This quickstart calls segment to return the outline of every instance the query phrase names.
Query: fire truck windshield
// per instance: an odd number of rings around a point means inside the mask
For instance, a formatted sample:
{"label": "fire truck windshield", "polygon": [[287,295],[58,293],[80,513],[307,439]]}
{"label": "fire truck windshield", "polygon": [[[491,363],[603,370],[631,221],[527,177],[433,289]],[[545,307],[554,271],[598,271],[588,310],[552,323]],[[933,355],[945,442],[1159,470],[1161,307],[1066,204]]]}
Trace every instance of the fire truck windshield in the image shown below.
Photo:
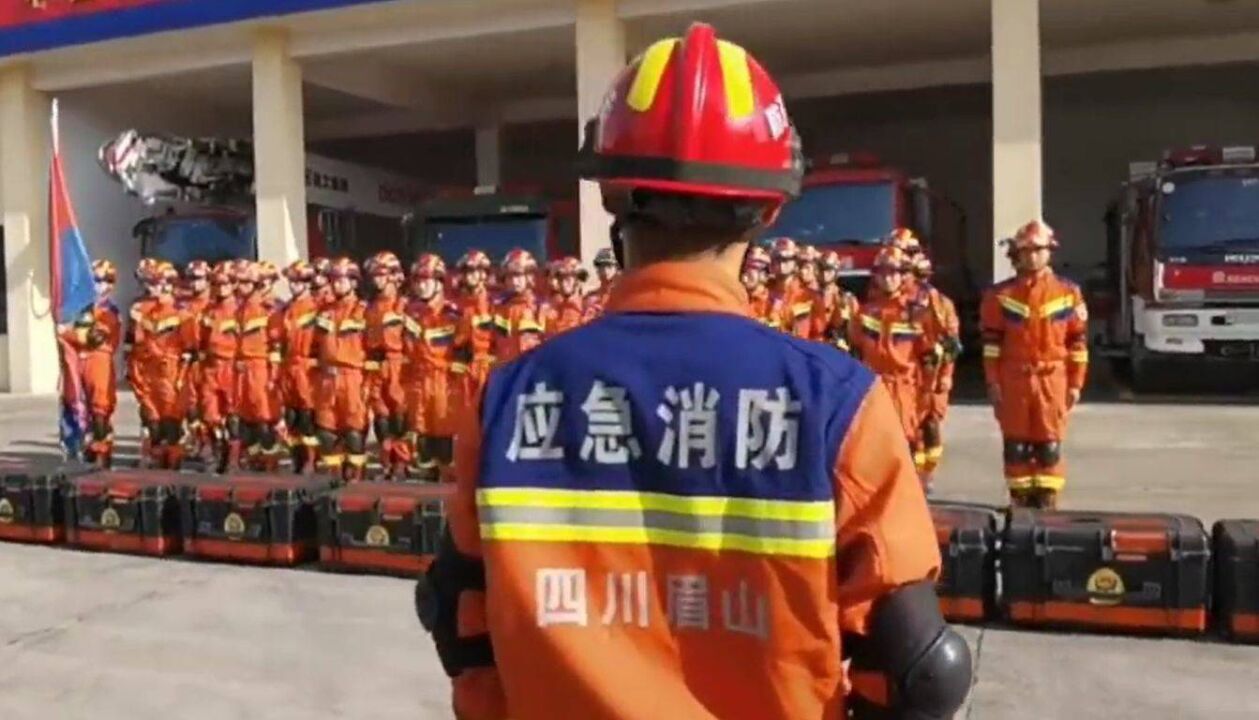
{"label": "fire truck windshield", "polygon": [[798,241],[819,246],[837,243],[869,244],[878,242],[893,229],[895,222],[894,185],[888,182],[868,184],[832,184],[807,187],[800,196],[786,205],[775,223],[765,233],[765,237],[790,237]]}
{"label": "fire truck windshield", "polygon": [[426,222],[424,242],[427,251],[436,252],[448,265],[452,265],[467,251],[474,248],[484,251],[497,263],[512,249],[518,247],[528,251],[541,262],[547,260],[547,245],[548,223],[547,218],[535,216],[499,216],[491,218],[461,219],[455,220],[443,219]]}
{"label": "fire truck windshield", "polygon": [[1161,182],[1160,219],[1158,244],[1163,253],[1194,252],[1210,254],[1242,250],[1259,250],[1259,176],[1252,174],[1196,174],[1185,176],[1176,174]]}
{"label": "fire truck windshield", "polygon": [[239,218],[162,217],[156,221],[152,233],[146,240],[142,249],[142,255],[168,261],[180,269],[193,260],[202,260],[212,264],[222,261],[238,259],[253,259],[255,255],[256,226],[252,216]]}

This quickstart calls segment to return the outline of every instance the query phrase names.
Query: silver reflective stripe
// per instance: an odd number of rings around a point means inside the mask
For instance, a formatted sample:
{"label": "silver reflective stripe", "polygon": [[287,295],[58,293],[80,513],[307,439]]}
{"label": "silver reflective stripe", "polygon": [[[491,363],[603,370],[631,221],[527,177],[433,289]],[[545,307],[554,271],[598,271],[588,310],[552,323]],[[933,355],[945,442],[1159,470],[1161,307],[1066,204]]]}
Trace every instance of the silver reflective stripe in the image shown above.
{"label": "silver reflective stripe", "polygon": [[683,514],[652,510],[631,510],[549,507],[515,507],[482,505],[479,509],[481,523],[488,524],[596,527],[603,528],[642,528],[694,534],[739,535],[750,537],[798,540],[818,540],[835,539],[835,527],[833,521],[763,519],[726,515],[703,515]]}

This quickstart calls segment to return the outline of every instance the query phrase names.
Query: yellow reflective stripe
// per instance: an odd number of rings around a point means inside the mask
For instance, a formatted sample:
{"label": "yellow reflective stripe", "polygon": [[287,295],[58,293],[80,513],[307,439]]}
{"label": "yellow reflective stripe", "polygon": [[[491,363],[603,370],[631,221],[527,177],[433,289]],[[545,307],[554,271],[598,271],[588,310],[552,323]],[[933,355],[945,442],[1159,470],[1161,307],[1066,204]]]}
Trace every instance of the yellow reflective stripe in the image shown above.
{"label": "yellow reflective stripe", "polygon": [[277,363],[281,362],[282,358],[281,353],[277,351],[273,351],[268,354],[268,361],[272,363]]}
{"label": "yellow reflective stripe", "polygon": [[575,491],[531,487],[527,488],[484,488],[477,491],[478,504],[490,507],[523,507],[610,510],[656,511],[705,516],[729,516],[771,520],[806,521],[814,522],[832,520],[834,515],[833,503],[829,501],[795,501],[699,496],[687,496],[631,491]]}
{"label": "yellow reflective stripe", "polygon": [[922,333],[922,328],[920,324],[898,323],[893,323],[891,327],[892,334],[903,335],[907,334],[912,335],[918,335]]}
{"label": "yellow reflective stripe", "polygon": [[340,331],[359,331],[364,330],[366,326],[364,322],[360,320],[350,319],[345,319],[340,326]]}
{"label": "yellow reflective stripe", "polygon": [[334,324],[330,317],[321,315],[316,320],[316,325],[318,328],[327,332],[334,332]]}
{"label": "yellow reflective stripe", "polygon": [[803,540],[753,537],[729,534],[699,534],[651,528],[612,528],[554,525],[490,524],[481,526],[481,538],[487,540],[550,542],[592,542],[614,544],[649,544],[718,551],[741,551],[759,554],[792,556],[822,559],[834,556],[836,540]]}
{"label": "yellow reflective stripe", "polygon": [[1042,318],[1048,318],[1059,312],[1073,307],[1075,303],[1073,295],[1066,295],[1046,303],[1040,310]]}
{"label": "yellow reflective stripe", "polygon": [[1033,476],[1019,476],[1017,477],[1007,477],[1006,480],[1008,487],[1015,490],[1024,490],[1032,488]]}
{"label": "yellow reflective stripe", "polygon": [[1081,364],[1089,362],[1089,351],[1075,351],[1070,353],[1069,358],[1071,362]]}
{"label": "yellow reflective stripe", "polygon": [[543,331],[543,326],[535,321],[531,320],[521,320],[518,326],[518,332],[537,332],[539,333]]}
{"label": "yellow reflective stripe", "polygon": [[380,371],[381,366],[380,361],[369,361],[364,361],[364,370],[370,372]]}
{"label": "yellow reflective stripe", "polygon": [[296,322],[298,327],[305,328],[315,322],[316,318],[316,314],[312,312],[301,315],[298,317]]}
{"label": "yellow reflective stripe", "polygon": [[645,112],[653,105],[665,70],[676,46],[679,42],[676,37],[657,41],[647,48],[643,54],[636,74],[627,96],[626,101],[630,108],[639,112]]}
{"label": "yellow reflective stripe", "polygon": [[396,313],[385,313],[382,317],[382,324],[387,326],[396,324],[403,323],[405,319],[403,315]]}
{"label": "yellow reflective stripe", "polygon": [[943,446],[936,446],[934,447],[928,448],[925,454],[927,459],[933,461],[937,461],[941,459],[944,452]]}
{"label": "yellow reflective stripe", "polygon": [[991,344],[985,344],[983,347],[983,358],[994,359],[1001,357],[1001,348],[999,345]]}
{"label": "yellow reflective stripe", "polygon": [[792,308],[792,313],[794,317],[799,318],[812,312],[812,304],[807,302],[795,304]]}
{"label": "yellow reflective stripe", "polygon": [[476,315],[472,316],[471,321],[473,325],[479,327],[488,324],[492,324],[495,319],[493,315]]}
{"label": "yellow reflective stripe", "polygon": [[163,319],[156,324],[156,331],[160,333],[177,327],[182,323],[182,319],[177,316],[170,316]]}
{"label": "yellow reflective stripe", "polygon": [[407,317],[404,322],[404,326],[407,332],[412,335],[417,337],[421,335],[422,329],[418,322],[416,322],[413,318]]}
{"label": "yellow reflective stripe", "polygon": [[877,333],[882,331],[882,324],[879,319],[862,313],[861,318],[862,325],[867,329]]}
{"label": "yellow reflective stripe", "polygon": [[998,296],[998,300],[1002,307],[1011,312],[1024,318],[1030,317],[1031,312],[1029,306],[1006,296]]}
{"label": "yellow reflective stripe", "polygon": [[722,73],[728,113],[732,119],[741,119],[751,115],[754,109],[754,96],[748,59],[744,49],[728,41],[718,40],[718,55]]}
{"label": "yellow reflective stripe", "polygon": [[266,328],[269,322],[269,318],[265,317],[256,317],[246,321],[244,325],[243,331],[247,333]]}
{"label": "yellow reflective stripe", "polygon": [[424,331],[424,339],[428,341],[453,336],[455,331],[453,327],[448,326],[444,327],[432,328]]}
{"label": "yellow reflective stripe", "polygon": [[494,315],[493,320],[494,324],[500,329],[505,332],[509,332],[511,325],[508,318],[500,315]]}
{"label": "yellow reflective stripe", "polygon": [[455,374],[465,374],[468,372],[469,368],[466,363],[458,362],[452,362],[450,366],[451,372]]}
{"label": "yellow reflective stripe", "polygon": [[1036,488],[1061,492],[1065,486],[1065,478],[1061,476],[1051,475],[1038,475],[1031,478],[1031,482]]}

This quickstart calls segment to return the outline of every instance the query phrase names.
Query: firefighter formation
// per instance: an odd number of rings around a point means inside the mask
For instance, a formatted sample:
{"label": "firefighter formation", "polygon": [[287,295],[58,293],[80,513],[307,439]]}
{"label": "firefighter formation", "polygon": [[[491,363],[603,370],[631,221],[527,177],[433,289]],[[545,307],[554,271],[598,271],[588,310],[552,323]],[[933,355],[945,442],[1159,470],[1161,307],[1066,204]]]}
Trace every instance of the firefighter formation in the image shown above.
{"label": "firefighter formation", "polygon": [[[575,257],[560,258],[541,268],[526,250],[508,252],[497,269],[481,250],[467,251],[451,274],[437,255],[421,255],[406,272],[395,254],[383,251],[360,267],[349,259],[297,261],[281,272],[269,262],[190,263],[181,275],[168,263],[143,259],[135,272],[145,294],[130,307],[125,331],[111,297],[117,270],[106,260],[93,265],[99,302],[62,333],[83,359],[91,417],[88,459],[105,467],[111,463],[115,404],[114,351],[126,338],[127,375],[141,409],[143,462],[176,469],[187,454],[199,455],[216,467],[275,470],[287,454],[298,472],[324,471],[353,481],[365,477],[371,433],[387,478],[437,478],[452,459],[453,412],[479,393],[493,367],[601,314],[619,269],[608,248],[596,254],[597,288],[586,292],[587,273]],[[892,396],[924,487],[928,490],[943,453],[942,427],[962,346],[955,305],[931,284],[932,264],[916,236],[904,228],[890,233],[875,259],[869,293],[860,301],[840,285],[841,256],[780,237],[747,252],[742,277],[752,315],[767,325],[798,337],[828,343],[859,358],[882,379]],[[1004,470],[1013,505],[1053,506],[1066,481],[1060,450],[1068,414],[1078,400],[1087,369],[1086,311],[1079,289],[1048,269],[1049,251],[1058,246],[1050,227],[1034,221],[1020,229],[1007,247],[1019,274],[986,293],[981,308],[985,379],[1003,437]],[[289,300],[279,301],[273,291],[282,274],[288,285]],[[361,274],[369,278],[370,301],[359,296]]]}
{"label": "firefighter formation", "polygon": [[[106,260],[93,263],[98,301],[61,334],[82,359],[91,420],[87,459],[103,467],[111,466],[116,398],[114,354],[126,342],[126,375],[136,394],[142,427],[141,463],[177,470],[187,455],[200,456],[219,471],[240,468],[274,472],[287,454],[298,473],[325,472],[352,481],[365,478],[369,430],[374,433],[386,477],[437,479],[452,457],[453,413],[477,395],[494,364],[515,358],[550,337],[598,316],[619,268],[610,250],[595,258],[600,287],[585,293],[586,272],[575,258],[558,259],[545,268],[546,290],[538,290],[539,267],[528,251],[512,250],[499,266],[497,289],[490,286],[493,266],[487,254],[473,249],[461,258],[452,274],[437,255],[422,254],[407,271],[393,253],[380,252],[361,267],[347,258],[296,261],[282,272],[269,262],[230,261],[213,266],[195,260],[180,274],[168,263],[144,259],[135,270],[144,295],[131,306],[124,324],[110,297],[117,279],[115,267]],[[282,274],[288,285],[288,300],[278,300],[274,289]],[[362,274],[371,286],[370,300],[358,295]]]}

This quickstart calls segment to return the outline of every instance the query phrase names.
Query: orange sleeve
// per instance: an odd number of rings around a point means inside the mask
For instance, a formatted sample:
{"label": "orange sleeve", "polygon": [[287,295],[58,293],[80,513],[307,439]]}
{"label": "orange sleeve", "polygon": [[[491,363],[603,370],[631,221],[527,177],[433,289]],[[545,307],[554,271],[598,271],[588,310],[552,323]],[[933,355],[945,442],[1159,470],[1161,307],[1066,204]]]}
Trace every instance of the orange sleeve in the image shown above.
{"label": "orange sleeve", "polygon": [[122,340],[122,326],[121,321],[117,313],[109,310],[107,310],[99,314],[99,319],[101,323],[105,338],[102,346],[108,349],[112,352],[118,348]]}
{"label": "orange sleeve", "polygon": [[[456,480],[455,492],[447,508],[447,522],[456,548],[464,555],[481,561],[482,551],[476,502],[481,448],[480,413],[481,397],[459,414],[454,440],[454,455],[453,470]],[[452,702],[455,715],[460,720],[504,720],[507,716],[506,701],[501,681],[496,668],[465,669],[453,682]],[[488,623],[484,593],[465,591],[460,598],[458,611],[460,635],[485,633]]]}
{"label": "orange sleeve", "polygon": [[841,631],[865,634],[873,603],[900,585],[937,577],[941,561],[931,516],[891,398],[883,384],[875,381],[858,411],[838,455],[834,476],[837,496],[840,500],[838,526],[839,598]]}
{"label": "orange sleeve", "polygon": [[1086,379],[1089,358],[1088,351],[1088,314],[1085,301],[1080,290],[1076,287],[1074,293],[1075,312],[1069,320],[1066,339],[1068,354],[1068,383],[1070,388],[1079,390],[1083,388]]}
{"label": "orange sleeve", "polygon": [[988,385],[995,385],[999,379],[998,371],[1004,333],[1004,325],[996,293],[990,290],[983,295],[980,310],[980,318],[983,347],[983,361],[985,380]]}

